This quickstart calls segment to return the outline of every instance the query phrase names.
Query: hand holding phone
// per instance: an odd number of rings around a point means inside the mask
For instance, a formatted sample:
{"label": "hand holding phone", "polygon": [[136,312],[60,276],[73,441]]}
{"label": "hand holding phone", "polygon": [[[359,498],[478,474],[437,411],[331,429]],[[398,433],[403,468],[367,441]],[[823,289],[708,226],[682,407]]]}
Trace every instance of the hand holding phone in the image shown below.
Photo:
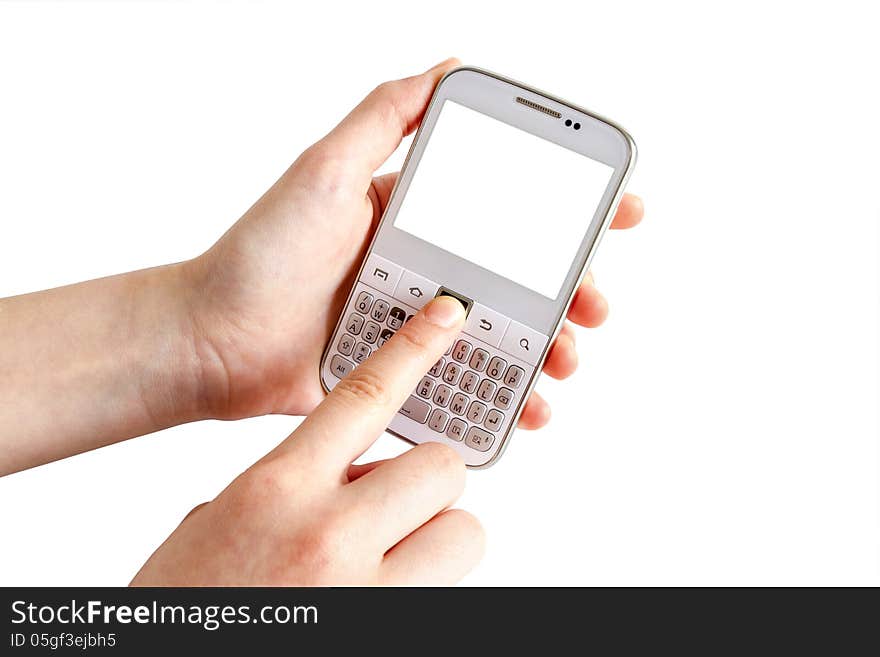
{"label": "hand holding phone", "polygon": [[[10,423],[17,431],[0,469],[11,472],[169,426],[200,419],[243,417],[271,413],[311,413],[293,439],[237,479],[216,500],[194,509],[138,576],[137,583],[284,583],[377,581],[395,583],[455,581],[475,560],[481,543],[479,526],[462,511],[438,512],[453,501],[462,483],[462,460],[447,445],[425,444],[385,463],[348,466],[386,426],[462,326],[432,322],[430,308],[406,325],[323,402],[317,364],[366,251],[376,221],[389,200],[394,175],[372,178],[375,169],[418,122],[439,76],[451,66],[448,62],[421,75],[380,86],[330,134],[304,153],[271,189],[207,252],[189,261],[4,300],[13,382],[42,380],[38,386],[13,385]],[[582,286],[568,316],[581,325],[598,325],[604,316],[604,302],[591,285]],[[561,379],[573,371],[573,346],[564,329],[544,368]],[[547,407],[533,396],[520,417],[523,425],[535,428],[543,424]],[[619,216],[620,224],[634,225],[642,214],[636,199]],[[452,290],[454,298],[434,301],[462,315],[461,295]],[[397,567],[377,569],[378,558],[396,554]],[[66,430],[60,434],[41,420],[62,418]],[[64,322],[31,322],[36,317],[64,317]],[[352,526],[366,528],[352,544]],[[432,554],[441,545],[455,545],[442,555]],[[447,567],[437,568],[437,557],[448,557]],[[466,359],[461,348],[450,352],[460,360]],[[424,496],[414,496],[413,480]],[[242,544],[250,558],[242,562]],[[289,502],[306,492],[292,508]]]}
{"label": "hand holding phone", "polygon": [[[180,366],[193,362],[195,374],[186,369],[177,399],[193,401],[172,408],[171,424],[183,412],[187,419],[210,418],[232,419],[272,413],[307,415],[324,397],[319,364],[344,308],[351,303],[351,289],[385,208],[389,205],[397,174],[374,175],[377,168],[389,157],[404,136],[419,126],[437,82],[458,63],[451,59],[423,73],[379,85],[328,134],[303,152],[280,178],[207,252],[172,269],[174,289],[193,289],[181,305],[183,335],[190,335],[185,347],[196,349],[192,357],[175,360]],[[572,323],[592,327],[602,324],[607,304],[587,275],[567,313]],[[543,364],[544,371],[557,380],[569,376],[576,368],[573,328],[562,326]],[[527,398],[516,426],[536,430],[548,421],[550,408],[536,391]],[[626,229],[639,223],[643,212],[639,198],[625,194],[612,225]],[[462,179],[457,177],[444,192],[454,199]],[[152,410],[164,420],[166,414],[161,407]]]}

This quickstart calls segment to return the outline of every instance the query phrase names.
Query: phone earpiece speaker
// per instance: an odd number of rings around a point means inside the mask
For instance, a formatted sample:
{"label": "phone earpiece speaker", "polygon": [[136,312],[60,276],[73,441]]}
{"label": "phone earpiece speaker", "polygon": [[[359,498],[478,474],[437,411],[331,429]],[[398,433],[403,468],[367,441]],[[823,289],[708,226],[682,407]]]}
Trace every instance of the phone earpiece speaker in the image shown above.
{"label": "phone earpiece speaker", "polygon": [[554,110],[524,98],[517,96],[515,99],[517,103],[524,105],[530,108],[556,118],[561,118],[561,113]]}

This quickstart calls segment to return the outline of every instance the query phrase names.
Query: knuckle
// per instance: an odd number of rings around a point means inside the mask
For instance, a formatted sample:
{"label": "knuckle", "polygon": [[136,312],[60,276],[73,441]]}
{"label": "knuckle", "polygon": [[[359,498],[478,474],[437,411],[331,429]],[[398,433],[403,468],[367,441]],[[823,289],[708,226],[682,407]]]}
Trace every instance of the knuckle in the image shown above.
{"label": "knuckle", "polygon": [[371,371],[369,367],[362,365],[350,373],[338,383],[334,390],[340,398],[347,399],[359,403],[364,403],[374,405],[386,405],[390,400],[390,392],[382,377]]}
{"label": "knuckle", "polygon": [[397,79],[384,81],[376,86],[371,94],[383,103],[389,103],[393,105],[395,99],[402,90],[402,87],[406,80]]}
{"label": "knuckle", "polygon": [[382,82],[374,90],[372,94],[376,101],[375,107],[383,124],[388,125],[393,128],[399,128],[403,134],[409,130],[400,105],[400,100],[405,91],[406,79]]}
{"label": "knuckle", "polygon": [[281,470],[270,463],[257,463],[239,476],[234,483],[235,498],[237,505],[244,508],[264,508],[274,500],[281,499],[290,492],[287,477],[282,474]]}
{"label": "knuckle", "polygon": [[301,182],[313,192],[327,196],[336,197],[343,196],[350,193],[350,186],[349,162],[344,152],[339,149],[328,148],[323,140],[314,144],[304,151],[297,160],[296,167],[302,173]]}
{"label": "knuckle", "polygon": [[387,96],[392,94],[394,90],[395,81],[391,80],[387,80],[382,82],[375,87],[372,93],[376,97],[380,98],[384,100]]}
{"label": "knuckle", "polygon": [[307,148],[298,158],[298,163],[313,175],[323,172],[332,172],[338,169],[341,163],[332,149],[326,147],[323,140],[321,140]]}
{"label": "knuckle", "polygon": [[306,566],[308,571],[319,575],[334,567],[344,555],[345,537],[344,523],[341,517],[332,513],[325,515],[319,520],[306,526],[298,536],[292,556],[292,561],[300,567]]}
{"label": "knuckle", "polygon": [[184,522],[189,519],[200,511],[207,506],[208,502],[204,502],[199,504],[194,507],[187,513],[182,522]]}

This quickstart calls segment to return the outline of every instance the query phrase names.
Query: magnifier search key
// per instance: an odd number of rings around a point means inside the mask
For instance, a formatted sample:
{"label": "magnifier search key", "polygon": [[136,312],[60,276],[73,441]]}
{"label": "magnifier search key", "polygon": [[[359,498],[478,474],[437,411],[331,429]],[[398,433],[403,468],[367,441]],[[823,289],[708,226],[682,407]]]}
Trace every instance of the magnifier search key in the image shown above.
{"label": "magnifier search key", "polygon": [[548,337],[535,330],[515,321],[511,321],[502,340],[500,348],[504,351],[532,365],[536,365],[548,341]]}

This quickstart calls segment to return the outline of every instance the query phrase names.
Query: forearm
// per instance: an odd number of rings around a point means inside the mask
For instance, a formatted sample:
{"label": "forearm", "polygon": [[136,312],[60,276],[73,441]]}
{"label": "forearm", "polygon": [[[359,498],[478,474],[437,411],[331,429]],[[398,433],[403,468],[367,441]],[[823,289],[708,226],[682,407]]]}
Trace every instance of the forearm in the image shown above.
{"label": "forearm", "polygon": [[190,293],[183,265],[171,265],[0,300],[0,475],[6,474],[202,417],[200,371],[187,309]]}

